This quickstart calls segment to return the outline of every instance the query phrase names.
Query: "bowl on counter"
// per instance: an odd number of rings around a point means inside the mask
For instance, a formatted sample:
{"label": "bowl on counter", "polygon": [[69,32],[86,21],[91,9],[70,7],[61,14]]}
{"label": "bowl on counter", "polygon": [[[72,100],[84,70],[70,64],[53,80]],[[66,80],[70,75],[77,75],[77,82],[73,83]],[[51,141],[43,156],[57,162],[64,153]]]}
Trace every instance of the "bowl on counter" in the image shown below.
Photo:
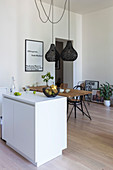
{"label": "bowl on counter", "polygon": [[68,93],[70,92],[70,89],[66,89],[65,92]]}
{"label": "bowl on counter", "polygon": [[57,96],[59,92],[59,88],[55,89],[51,89],[50,87],[45,87],[47,88],[43,88],[43,93],[44,93],[46,97],[56,97]]}
{"label": "bowl on counter", "polygon": [[60,93],[63,93],[64,91],[64,89],[60,89]]}

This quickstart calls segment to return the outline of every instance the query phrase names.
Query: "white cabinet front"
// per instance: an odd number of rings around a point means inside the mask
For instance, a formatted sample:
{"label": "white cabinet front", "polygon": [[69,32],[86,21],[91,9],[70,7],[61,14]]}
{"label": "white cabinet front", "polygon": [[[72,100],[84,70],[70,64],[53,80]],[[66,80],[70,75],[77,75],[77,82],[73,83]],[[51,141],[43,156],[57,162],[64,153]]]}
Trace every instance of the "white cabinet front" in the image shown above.
{"label": "white cabinet front", "polygon": [[35,123],[34,118],[35,114],[35,110],[34,106],[27,104],[11,100],[4,98],[3,112],[4,118],[3,124],[4,128],[4,139],[11,145],[19,151],[28,157],[29,159],[34,160],[35,158],[35,133]]}
{"label": "white cabinet front", "polygon": [[2,94],[6,94],[7,88],[3,87],[0,87],[0,116],[2,116]]}
{"label": "white cabinet front", "polygon": [[8,143],[13,144],[13,136],[14,138],[13,129],[13,116],[14,118],[13,113],[14,115],[13,110],[13,102],[12,101],[5,98],[3,98],[3,106],[2,110],[3,114],[3,133],[1,134],[3,134],[2,138],[8,142]]}
{"label": "white cabinet front", "polygon": [[34,143],[35,135],[35,127],[34,129],[35,125],[34,117],[35,113],[34,106],[29,105],[27,104],[16,102],[14,102],[14,142],[15,140],[14,145],[18,150],[22,152],[26,155],[31,159],[34,160],[34,156],[35,156],[34,152],[35,148],[34,149],[35,145]]}

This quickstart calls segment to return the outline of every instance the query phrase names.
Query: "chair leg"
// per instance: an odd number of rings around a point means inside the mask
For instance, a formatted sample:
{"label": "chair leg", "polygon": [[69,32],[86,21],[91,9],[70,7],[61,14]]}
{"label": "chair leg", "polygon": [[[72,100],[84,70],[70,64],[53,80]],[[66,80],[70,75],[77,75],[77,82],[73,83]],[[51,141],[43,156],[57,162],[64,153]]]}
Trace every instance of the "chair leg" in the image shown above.
{"label": "chair leg", "polygon": [[83,103],[87,112],[88,115],[86,116],[89,117],[90,120],[92,120],[88,110],[84,101],[83,102]]}
{"label": "chair leg", "polygon": [[67,116],[68,114],[69,105],[67,101],[67,103]]}
{"label": "chair leg", "polygon": [[81,106],[82,114],[84,115],[83,107],[82,102],[81,100]]}
{"label": "chair leg", "polygon": [[75,116],[76,119],[76,104],[74,104]]}
{"label": "chair leg", "polygon": [[67,117],[67,121],[68,121],[70,117],[74,107],[72,107],[71,111]]}

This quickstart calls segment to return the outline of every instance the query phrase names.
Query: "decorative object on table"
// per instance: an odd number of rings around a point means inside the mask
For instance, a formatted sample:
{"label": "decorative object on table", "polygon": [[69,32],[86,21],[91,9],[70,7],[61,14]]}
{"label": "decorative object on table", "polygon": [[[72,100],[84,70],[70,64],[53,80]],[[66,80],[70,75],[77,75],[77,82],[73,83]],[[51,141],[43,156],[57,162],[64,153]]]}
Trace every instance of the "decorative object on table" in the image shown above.
{"label": "decorative object on table", "polygon": [[54,79],[53,75],[52,77],[50,72],[46,73],[48,74],[42,75],[42,78],[45,83],[46,81],[46,86],[48,86],[48,82],[51,78],[53,80]]}
{"label": "decorative object on table", "polygon": [[36,81],[36,88],[39,84],[38,81],[37,83]]}
{"label": "decorative object on table", "polygon": [[14,93],[15,89],[15,81],[14,76],[12,76],[11,83],[10,93]]}
{"label": "decorative object on table", "polygon": [[19,92],[15,92],[14,95],[17,96],[21,96],[21,93]]}
{"label": "decorative object on table", "polygon": [[29,92],[31,90],[28,88],[27,87],[26,92]]}
{"label": "decorative object on table", "polygon": [[111,86],[107,81],[105,85],[105,83],[100,85],[100,89],[99,87],[100,93],[100,97],[101,95],[104,99],[104,105],[108,107],[110,106],[110,97],[112,96],[113,86]]}
{"label": "decorative object on table", "polygon": [[52,86],[44,88],[43,89],[43,93],[48,97],[56,97],[57,96],[59,92],[59,88],[56,87],[58,86],[53,85]]}
{"label": "decorative object on table", "polygon": [[66,46],[63,50],[61,54],[61,56],[62,60],[67,61],[75,61],[77,59],[78,55],[77,51],[73,48],[72,41],[70,39],[70,0],[68,0],[68,37],[69,41],[68,39]]}
{"label": "decorative object on table", "polygon": [[57,80],[57,82],[55,84],[58,86],[56,87],[60,87],[61,83],[61,79],[60,76]]}
{"label": "decorative object on table", "polygon": [[30,90],[29,86],[25,86],[24,88],[23,86],[23,90],[27,92],[31,91]]}
{"label": "decorative object on table", "polygon": [[65,92],[68,93],[70,92],[70,89],[66,89]]}
{"label": "decorative object on table", "polygon": [[43,48],[43,43],[42,41],[30,40],[26,39],[25,42],[25,70],[26,72],[30,72],[43,71],[43,50],[44,46]]}
{"label": "decorative object on table", "polygon": [[63,93],[64,91],[64,89],[60,89],[60,93]]}

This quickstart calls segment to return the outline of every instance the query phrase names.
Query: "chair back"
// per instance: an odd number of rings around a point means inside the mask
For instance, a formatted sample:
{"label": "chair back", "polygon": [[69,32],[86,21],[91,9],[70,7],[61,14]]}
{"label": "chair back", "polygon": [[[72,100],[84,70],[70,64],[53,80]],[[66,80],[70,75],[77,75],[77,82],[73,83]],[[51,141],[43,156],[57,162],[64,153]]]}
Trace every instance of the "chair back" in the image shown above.
{"label": "chair back", "polygon": [[63,89],[68,87],[68,84],[64,83],[61,83],[60,88]]}
{"label": "chair back", "polygon": [[[77,85],[73,87],[73,89],[82,90],[83,90],[83,86],[79,85]],[[80,96],[76,97],[76,99],[82,101],[83,100],[83,96]]]}
{"label": "chair back", "polygon": [[73,87],[73,89],[82,90],[83,90],[83,87],[81,85],[77,85]]}

